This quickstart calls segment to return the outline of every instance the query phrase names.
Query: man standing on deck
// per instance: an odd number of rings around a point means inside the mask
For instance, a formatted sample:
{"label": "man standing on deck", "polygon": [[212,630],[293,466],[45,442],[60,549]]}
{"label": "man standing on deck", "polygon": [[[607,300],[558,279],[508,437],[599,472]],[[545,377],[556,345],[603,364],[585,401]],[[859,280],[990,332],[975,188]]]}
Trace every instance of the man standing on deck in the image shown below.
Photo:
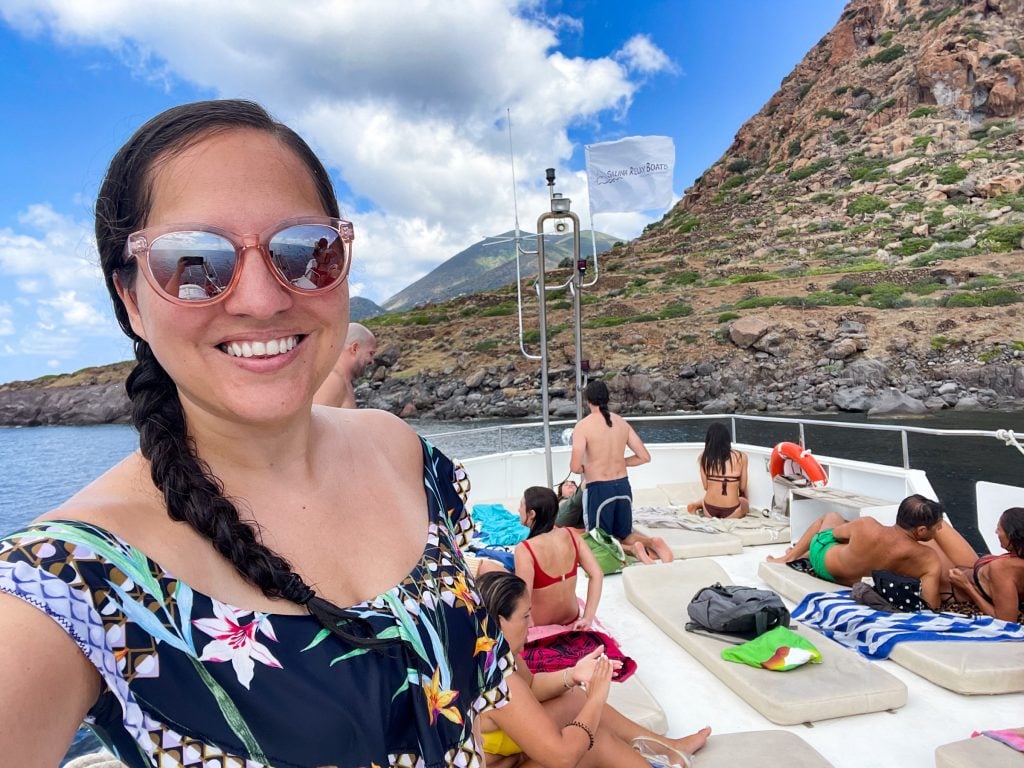
{"label": "man standing on deck", "polygon": [[940,608],[940,581],[942,569],[938,554],[924,543],[932,540],[943,523],[943,505],[916,494],[904,499],[899,506],[895,526],[886,526],[870,516],[847,521],[837,513],[831,511],[815,521],[782,557],[767,557],[769,562],[788,563],[807,556],[816,575],[820,578],[850,587],[875,570],[885,570],[920,579],[922,600],[935,611]]}
{"label": "man standing on deck", "polygon": [[314,398],[314,403],[344,408],[356,408],[353,381],[362,376],[373,363],[376,350],[376,341],[372,331],[358,323],[349,323],[345,344],[337,361],[327,378],[318,390]]}
{"label": "man standing on deck", "polygon": [[[644,563],[652,563],[655,557],[670,563],[674,557],[663,539],[650,537],[634,532],[632,524],[632,496],[626,468],[650,462],[650,455],[640,438],[624,419],[608,410],[609,391],[602,381],[591,381],[583,393],[591,413],[581,420],[573,431],[570,470],[585,477],[583,503],[587,529],[598,527],[620,540],[626,549]],[[624,455],[627,447],[632,451],[631,456]]]}

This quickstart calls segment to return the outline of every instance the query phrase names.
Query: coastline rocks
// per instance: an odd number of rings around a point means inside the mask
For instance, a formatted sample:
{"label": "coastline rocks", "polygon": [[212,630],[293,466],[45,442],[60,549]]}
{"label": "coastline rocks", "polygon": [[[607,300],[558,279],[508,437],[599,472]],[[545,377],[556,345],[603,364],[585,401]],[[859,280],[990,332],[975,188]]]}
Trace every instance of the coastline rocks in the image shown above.
{"label": "coastline rocks", "polygon": [[877,397],[868,411],[868,415],[913,415],[925,413],[928,409],[923,402],[895,389],[891,388]]}
{"label": "coastline rocks", "polygon": [[104,384],[86,385],[75,387],[57,387],[0,392],[0,425],[11,426],[76,425],[82,426],[111,423],[128,423],[130,419],[130,404],[122,382],[114,382]]}

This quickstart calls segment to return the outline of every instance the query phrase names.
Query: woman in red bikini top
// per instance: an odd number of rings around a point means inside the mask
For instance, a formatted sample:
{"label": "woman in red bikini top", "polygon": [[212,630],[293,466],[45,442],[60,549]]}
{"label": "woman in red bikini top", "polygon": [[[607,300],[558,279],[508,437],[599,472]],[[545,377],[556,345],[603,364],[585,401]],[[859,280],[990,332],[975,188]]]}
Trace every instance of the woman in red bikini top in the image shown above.
{"label": "woman in red bikini top", "polygon": [[[603,571],[588,546],[580,542],[578,534],[571,529],[553,527],[558,505],[558,497],[551,489],[535,486],[526,489],[519,510],[521,523],[531,529],[528,538],[517,546],[514,553],[516,575],[525,581],[531,598],[533,622],[537,625],[557,624],[570,626],[574,629],[589,629],[594,621],[603,583]],[[576,594],[577,572],[580,565],[588,576],[587,596],[582,616]]]}
{"label": "woman in red bikini top", "polygon": [[1024,507],[1013,507],[1005,510],[997,523],[996,532],[1000,545],[1008,552],[997,555],[986,555],[976,560],[972,566],[954,568],[949,575],[957,597],[966,597],[987,615],[1007,621],[1020,622],[1024,609]]}
{"label": "woman in red bikini top", "polygon": [[698,459],[701,481],[706,493],[701,501],[688,505],[688,510],[692,512],[702,507],[706,515],[718,518],[738,518],[746,516],[749,510],[749,503],[746,497],[747,489],[747,457],[742,452],[733,450],[731,446],[731,436],[727,428],[721,423],[712,423],[707,431],[704,450]]}

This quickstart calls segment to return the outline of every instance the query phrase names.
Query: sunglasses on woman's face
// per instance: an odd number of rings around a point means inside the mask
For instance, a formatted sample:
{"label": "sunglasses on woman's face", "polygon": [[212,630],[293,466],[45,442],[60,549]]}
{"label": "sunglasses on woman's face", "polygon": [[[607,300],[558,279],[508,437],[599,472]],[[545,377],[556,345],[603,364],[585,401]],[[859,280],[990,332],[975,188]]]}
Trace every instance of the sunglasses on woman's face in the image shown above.
{"label": "sunglasses on woman's face", "polygon": [[206,306],[222,300],[237,282],[243,253],[249,249],[257,249],[273,275],[287,289],[301,295],[318,295],[334,289],[344,281],[349,269],[354,232],[351,222],[331,217],[300,217],[283,221],[258,234],[241,235],[216,227],[200,224],[184,224],[153,227],[130,234],[125,245],[125,260],[138,260],[147,281],[165,299],[177,305]]}

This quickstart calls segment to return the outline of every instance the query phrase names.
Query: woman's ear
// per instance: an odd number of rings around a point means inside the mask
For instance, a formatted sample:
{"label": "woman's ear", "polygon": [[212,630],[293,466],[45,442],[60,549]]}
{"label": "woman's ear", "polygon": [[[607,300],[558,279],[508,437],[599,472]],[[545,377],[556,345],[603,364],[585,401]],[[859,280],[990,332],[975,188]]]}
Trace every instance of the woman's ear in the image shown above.
{"label": "woman's ear", "polygon": [[113,280],[116,291],[125,308],[131,327],[135,334],[144,340],[148,341],[144,330],[144,326],[139,309],[135,290],[124,286],[120,277],[120,273],[115,271],[113,275]]}

